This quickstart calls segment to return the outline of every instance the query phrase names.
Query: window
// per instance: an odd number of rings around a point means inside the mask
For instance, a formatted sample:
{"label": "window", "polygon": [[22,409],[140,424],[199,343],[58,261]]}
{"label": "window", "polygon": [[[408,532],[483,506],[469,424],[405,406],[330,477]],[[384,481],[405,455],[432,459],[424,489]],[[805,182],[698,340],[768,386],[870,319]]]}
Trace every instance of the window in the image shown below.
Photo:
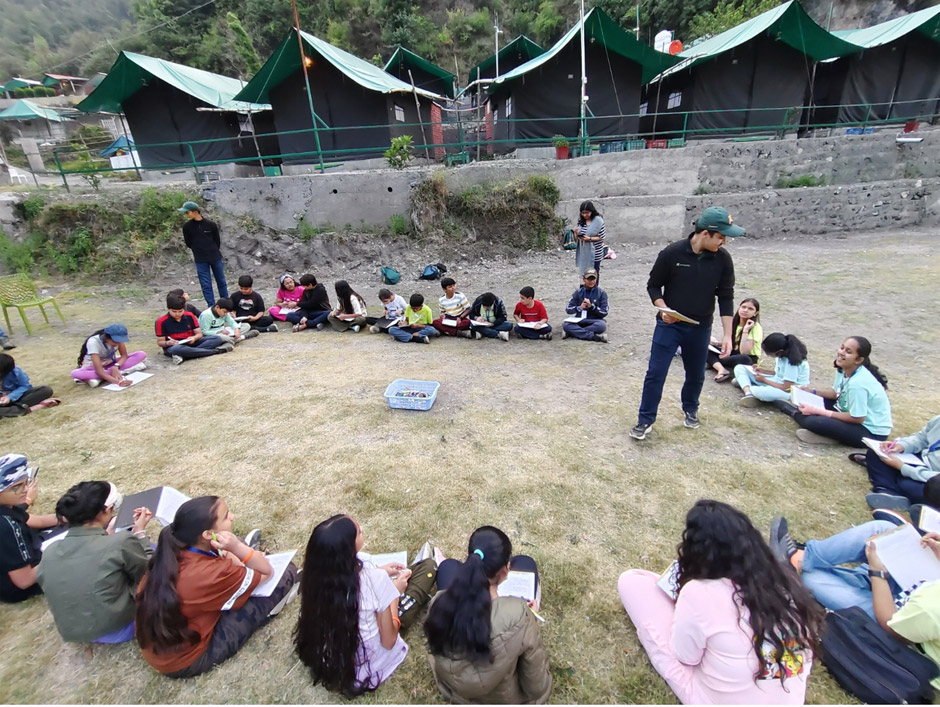
{"label": "window", "polygon": [[405,113],[403,107],[396,104],[394,106],[395,120],[404,123],[405,121]]}
{"label": "window", "polygon": [[677,108],[681,105],[682,101],[682,91],[678,92],[674,92],[669,94],[667,104],[667,109]]}
{"label": "window", "polygon": [[512,101],[511,96],[506,98],[505,109],[505,115],[507,118],[511,116],[512,112]]}
{"label": "window", "polygon": [[639,111],[639,116],[646,116],[648,113],[648,102],[647,102],[640,104]]}

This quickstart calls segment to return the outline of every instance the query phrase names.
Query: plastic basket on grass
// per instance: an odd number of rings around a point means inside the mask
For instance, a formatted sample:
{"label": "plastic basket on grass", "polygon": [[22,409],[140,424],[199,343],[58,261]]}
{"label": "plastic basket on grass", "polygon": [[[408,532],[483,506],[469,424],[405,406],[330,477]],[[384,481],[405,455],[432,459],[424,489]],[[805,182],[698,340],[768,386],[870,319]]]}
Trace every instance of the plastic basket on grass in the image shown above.
{"label": "plastic basket on grass", "polygon": [[430,409],[435,401],[440,384],[437,382],[416,380],[398,379],[389,384],[384,394],[390,408],[426,411]]}

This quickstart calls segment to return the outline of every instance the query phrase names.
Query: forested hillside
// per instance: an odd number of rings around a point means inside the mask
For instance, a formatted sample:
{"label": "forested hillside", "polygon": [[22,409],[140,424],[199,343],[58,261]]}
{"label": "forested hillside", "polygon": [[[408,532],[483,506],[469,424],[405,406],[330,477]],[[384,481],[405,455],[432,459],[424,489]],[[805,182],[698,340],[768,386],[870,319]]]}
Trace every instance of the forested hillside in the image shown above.
{"label": "forested hillside", "polygon": [[[254,73],[293,24],[290,0],[0,0],[0,82],[15,74],[36,77],[47,71],[85,75],[107,70],[118,51],[125,48],[233,76],[247,77]],[[367,59],[385,60],[398,42],[463,77],[469,68],[494,51],[494,25],[498,20],[502,44],[521,33],[548,47],[577,19],[577,3],[554,0],[298,0],[301,27]],[[703,34],[714,33],[778,4],[780,0],[639,0],[640,37],[648,42],[659,29],[670,28],[686,43]],[[832,28],[862,26],[935,4],[934,0],[804,0],[808,11],[825,26],[832,7]],[[600,6],[625,27],[633,29],[638,21],[635,0],[587,0],[585,7]]]}

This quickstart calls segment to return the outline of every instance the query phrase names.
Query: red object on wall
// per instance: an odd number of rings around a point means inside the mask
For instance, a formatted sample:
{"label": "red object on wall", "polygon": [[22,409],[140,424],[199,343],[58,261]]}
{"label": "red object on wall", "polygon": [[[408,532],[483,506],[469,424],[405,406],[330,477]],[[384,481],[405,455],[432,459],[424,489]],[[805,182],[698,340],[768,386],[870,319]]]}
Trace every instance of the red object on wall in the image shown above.
{"label": "red object on wall", "polygon": [[445,156],[441,109],[438,104],[431,104],[431,122],[432,144],[436,146],[433,151],[435,159],[443,160]]}
{"label": "red object on wall", "polygon": [[667,149],[667,140],[663,139],[656,139],[654,140],[646,140],[646,149]]}
{"label": "red object on wall", "polygon": [[677,55],[683,51],[683,43],[679,40],[674,40],[669,44],[668,49],[668,53],[671,55]]}

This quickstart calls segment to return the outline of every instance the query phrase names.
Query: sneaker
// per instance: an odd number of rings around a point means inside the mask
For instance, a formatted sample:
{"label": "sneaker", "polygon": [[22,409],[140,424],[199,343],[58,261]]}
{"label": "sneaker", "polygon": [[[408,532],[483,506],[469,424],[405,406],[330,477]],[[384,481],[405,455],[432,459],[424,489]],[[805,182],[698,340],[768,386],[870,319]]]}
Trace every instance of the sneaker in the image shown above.
{"label": "sneaker", "polygon": [[262,534],[260,529],[256,528],[250,531],[244,538],[244,543],[253,550],[259,550],[261,544]]}
{"label": "sneaker", "polygon": [[540,335],[540,339],[551,341],[552,339],[552,333],[551,332],[544,334]]}
{"label": "sneaker", "polygon": [[281,601],[272,608],[267,617],[272,617],[276,616],[289,604],[295,599],[299,592],[300,586],[300,577],[302,570],[298,570],[298,576],[293,585]]}
{"label": "sneaker", "polygon": [[740,383],[734,378],[732,378],[731,385],[735,387],[740,388]]}
{"label": "sneaker", "polygon": [[648,424],[636,423],[638,424],[629,431],[629,436],[634,439],[639,440],[645,439],[648,434],[652,424]]}
{"label": "sneaker", "polygon": [[215,348],[215,350],[219,352],[224,353],[232,352],[234,349],[234,343],[226,342]]}
{"label": "sneaker", "polygon": [[908,519],[898,511],[889,509],[876,509],[872,511],[872,516],[874,520],[886,521],[892,523],[897,526],[902,526],[911,523]]}
{"label": "sneaker", "polygon": [[457,336],[459,337],[466,338],[471,338],[471,331],[469,330],[458,330],[457,332]]}
{"label": "sneaker", "polygon": [[316,325],[316,329],[319,331],[321,331],[325,328],[325,324],[322,322],[321,322]]}
{"label": "sneaker", "polygon": [[425,336],[420,337],[421,342],[425,344],[431,344],[429,336],[425,335]]}
{"label": "sneaker", "polygon": [[739,404],[741,407],[750,408],[754,408],[758,407],[760,401],[757,398],[750,394],[746,394],[745,396],[740,399]]}
{"label": "sneaker", "polygon": [[95,388],[99,386],[101,382],[101,380],[96,378],[94,378],[87,381],[88,386],[92,388]]}
{"label": "sneaker", "polygon": [[499,332],[498,333],[498,337],[503,341],[508,342],[510,337],[509,336],[509,332],[507,331],[501,331]]}
{"label": "sneaker", "polygon": [[835,445],[839,443],[834,439],[817,434],[807,429],[800,428],[796,431],[796,435],[800,441],[808,444],[827,445]]}
{"label": "sneaker", "polygon": [[370,332],[374,334],[376,334],[380,332],[380,328],[376,325],[372,325],[370,328]]}
{"label": "sneaker", "polygon": [[245,339],[249,339],[257,337],[260,333],[258,330],[254,329],[250,329],[249,331],[244,334],[243,338]]}
{"label": "sneaker", "polygon": [[903,496],[881,492],[874,492],[866,495],[866,501],[871,509],[877,509],[908,510],[911,506],[909,499]]}
{"label": "sneaker", "polygon": [[361,327],[360,325],[353,325],[351,328],[351,329],[354,333],[358,333],[360,331]]}
{"label": "sneaker", "polygon": [[279,331],[277,324],[272,324],[267,327],[263,330],[269,333],[278,333]]}
{"label": "sneaker", "polygon": [[700,426],[700,421],[698,417],[697,412],[684,412],[684,426],[691,429],[698,429]]}
{"label": "sneaker", "polygon": [[562,331],[561,338],[564,339],[568,338],[568,336],[569,336],[567,331],[563,329]]}
{"label": "sneaker", "polygon": [[782,412],[792,417],[799,411],[797,406],[787,400],[777,400],[773,401],[773,405]]}
{"label": "sneaker", "polygon": [[472,334],[472,338],[475,340],[481,340],[483,337],[482,333],[478,331],[473,331]]}
{"label": "sneaker", "polygon": [[121,371],[122,375],[145,370],[147,369],[147,365],[144,361],[137,364]]}
{"label": "sneaker", "polygon": [[16,345],[11,342],[8,337],[4,336],[5,337],[0,337],[0,344],[3,350],[11,350],[16,348]]}
{"label": "sneaker", "polygon": [[608,343],[608,337],[606,333],[602,333],[600,334],[595,334],[594,339],[594,341],[596,341],[604,343]]}
{"label": "sneaker", "polygon": [[183,364],[184,360],[181,356],[177,355],[172,355],[172,361],[174,365],[178,365]]}
{"label": "sneaker", "polygon": [[790,561],[793,556],[802,546],[793,540],[789,533],[788,524],[786,518],[782,516],[777,516],[773,518],[770,528],[769,546],[776,557],[783,563],[788,566],[792,566]]}

